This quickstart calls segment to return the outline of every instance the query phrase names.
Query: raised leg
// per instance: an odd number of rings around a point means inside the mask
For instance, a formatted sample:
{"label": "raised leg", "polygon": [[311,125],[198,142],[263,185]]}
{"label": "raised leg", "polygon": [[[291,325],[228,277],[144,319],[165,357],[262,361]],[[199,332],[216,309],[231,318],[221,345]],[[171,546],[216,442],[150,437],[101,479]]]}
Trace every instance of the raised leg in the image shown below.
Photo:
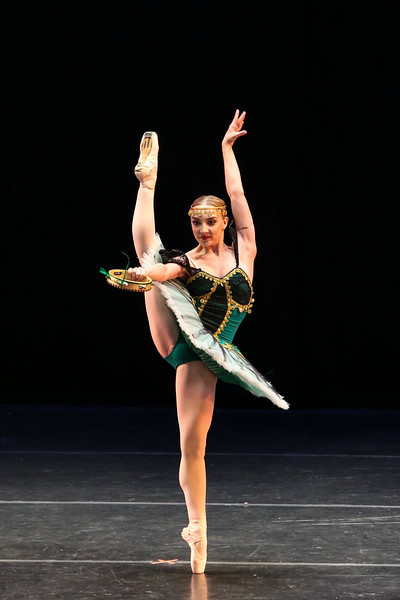
{"label": "raised leg", "polygon": [[140,146],[140,153],[138,162],[135,168],[135,174],[140,182],[133,218],[132,227],[133,239],[137,255],[140,261],[143,254],[149,247],[153,240],[155,232],[154,203],[154,197],[158,166],[158,138],[156,132],[146,132],[142,138]]}
{"label": "raised leg", "polygon": [[[132,224],[133,239],[137,255],[140,262],[143,255],[149,248],[154,239],[155,231],[154,198],[158,164],[158,139],[155,132],[146,132],[142,137],[139,160],[135,168],[135,173],[140,182],[140,186],[137,195]],[[178,327],[175,318],[165,302],[159,290],[154,286],[153,289],[145,294],[145,302],[151,335],[157,349],[163,357],[167,356],[175,346],[179,333]]]}
{"label": "raised leg", "polygon": [[174,316],[172,312],[167,305],[158,288],[154,287],[149,291],[145,293],[145,304],[151,335],[154,343],[158,351],[164,358],[170,354],[175,346],[179,335],[179,329]]}

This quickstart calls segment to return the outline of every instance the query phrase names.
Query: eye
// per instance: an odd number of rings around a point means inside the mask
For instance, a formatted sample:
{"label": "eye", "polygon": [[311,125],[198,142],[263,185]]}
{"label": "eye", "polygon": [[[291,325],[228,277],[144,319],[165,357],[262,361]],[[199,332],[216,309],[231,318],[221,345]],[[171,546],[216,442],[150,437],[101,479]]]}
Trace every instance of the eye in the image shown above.
{"label": "eye", "polygon": [[211,226],[215,225],[216,221],[217,220],[211,219],[208,221],[209,226],[210,225]]}

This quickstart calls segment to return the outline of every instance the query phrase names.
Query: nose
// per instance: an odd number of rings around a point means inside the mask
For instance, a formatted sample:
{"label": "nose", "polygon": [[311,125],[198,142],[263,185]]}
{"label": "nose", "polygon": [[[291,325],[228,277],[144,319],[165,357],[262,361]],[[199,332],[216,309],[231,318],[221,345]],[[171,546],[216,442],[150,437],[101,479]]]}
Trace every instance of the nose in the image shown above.
{"label": "nose", "polygon": [[200,232],[202,233],[206,233],[208,231],[208,227],[206,223],[202,223],[200,228]]}

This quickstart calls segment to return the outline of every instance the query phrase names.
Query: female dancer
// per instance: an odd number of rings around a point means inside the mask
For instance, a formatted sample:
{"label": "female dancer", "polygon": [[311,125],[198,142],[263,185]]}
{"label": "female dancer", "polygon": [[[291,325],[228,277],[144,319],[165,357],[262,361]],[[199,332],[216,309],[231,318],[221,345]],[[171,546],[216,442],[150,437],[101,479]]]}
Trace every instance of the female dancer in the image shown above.
{"label": "female dancer", "polygon": [[250,312],[253,300],[252,279],[256,247],[254,226],[250,210],[243,190],[239,168],[233,150],[234,141],[248,133],[243,129],[245,114],[237,111],[222,141],[222,149],[227,193],[229,197],[236,230],[234,243],[230,247],[224,243],[224,232],[228,223],[225,201],[213,196],[202,196],[193,202],[189,212],[192,230],[197,246],[188,252],[165,251],[155,231],[153,200],[157,176],[158,142],[155,132],[146,132],[142,138],[139,161],[134,171],[140,183],[133,219],[133,237],[136,251],[142,266],[129,270],[137,281],[149,275],[154,283],[152,289],[145,293],[145,303],[152,338],[159,353],[176,368],[176,397],[181,449],[179,481],[185,496],[189,525],[182,530],[182,537],[191,547],[191,566],[194,573],[204,573],[207,555],[206,518],[206,481],[205,458],[206,440],[213,416],[216,382],[218,378],[241,385],[256,395],[268,397],[281,408],[288,408],[287,404],[266,379],[249,363],[232,343],[233,337],[246,312]]}

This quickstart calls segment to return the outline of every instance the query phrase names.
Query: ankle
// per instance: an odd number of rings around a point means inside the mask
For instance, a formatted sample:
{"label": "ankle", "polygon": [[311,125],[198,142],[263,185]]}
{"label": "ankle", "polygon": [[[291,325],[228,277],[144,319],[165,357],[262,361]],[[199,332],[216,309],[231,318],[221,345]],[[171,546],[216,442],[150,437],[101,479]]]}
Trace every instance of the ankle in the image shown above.
{"label": "ankle", "polygon": [[207,528],[207,523],[206,518],[201,518],[199,519],[189,519],[189,524],[190,528],[194,530],[205,531]]}
{"label": "ankle", "polygon": [[155,189],[156,183],[156,178],[150,179],[146,178],[146,180],[141,180],[140,182],[140,186],[138,186],[142,189],[145,189],[153,191]]}

